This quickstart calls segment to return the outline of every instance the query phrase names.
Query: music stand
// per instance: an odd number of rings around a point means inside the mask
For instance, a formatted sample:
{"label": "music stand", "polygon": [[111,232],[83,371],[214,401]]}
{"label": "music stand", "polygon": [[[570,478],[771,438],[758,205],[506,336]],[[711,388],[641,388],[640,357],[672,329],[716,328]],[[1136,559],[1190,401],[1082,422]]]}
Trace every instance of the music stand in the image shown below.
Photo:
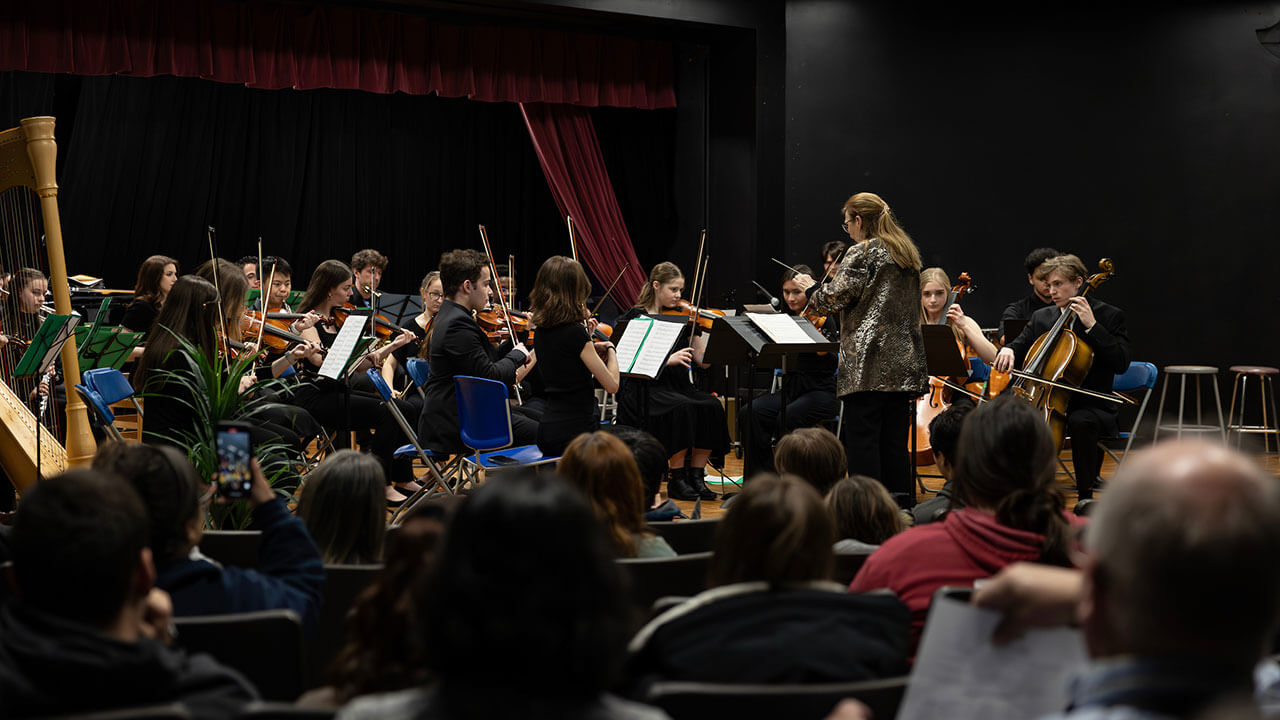
{"label": "music stand", "polygon": [[[787,356],[803,352],[828,352],[838,350],[839,345],[822,336],[807,320],[793,316],[783,316],[793,321],[806,339],[776,343],[749,315],[718,317],[714,320],[703,360],[704,363],[733,366],[748,365],[747,398],[748,419],[752,417],[754,394],[754,376],[756,368],[787,368]],[[745,427],[744,456],[744,468],[751,448],[751,421]],[[785,425],[785,402],[780,409],[780,427]],[[726,496],[726,501],[734,495]]]}
{"label": "music stand", "polygon": [[[652,381],[661,373],[676,341],[687,322],[683,317],[656,315],[641,315],[623,324],[615,347],[621,377]],[[641,429],[647,431],[649,420],[649,382],[638,383]]]}
{"label": "music stand", "polygon": [[51,315],[46,318],[28,344],[27,350],[22,355],[12,373],[13,377],[43,376],[57,358],[64,344],[74,336],[74,330],[81,318],[78,312],[67,315]]}
{"label": "music stand", "polygon": [[383,292],[378,303],[379,311],[395,324],[404,327],[408,325],[408,321],[420,314],[423,309],[421,297],[415,294],[402,294]]}
{"label": "music stand", "polygon": [[[923,336],[926,365],[926,372],[929,376],[944,377],[968,376],[970,369],[956,340],[955,334],[948,324],[923,324],[921,330]],[[921,479],[924,475],[918,472],[916,461],[918,441],[914,427],[911,431],[911,441],[909,462],[919,487],[928,492]],[[913,398],[911,416],[915,417],[920,398]],[[930,477],[943,477],[939,475],[926,475]]]}

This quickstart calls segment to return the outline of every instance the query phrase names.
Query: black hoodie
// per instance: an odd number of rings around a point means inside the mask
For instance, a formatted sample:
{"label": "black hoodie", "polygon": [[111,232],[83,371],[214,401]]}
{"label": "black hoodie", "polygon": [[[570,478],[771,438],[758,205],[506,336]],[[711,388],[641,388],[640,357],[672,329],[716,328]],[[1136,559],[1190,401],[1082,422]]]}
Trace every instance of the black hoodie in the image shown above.
{"label": "black hoodie", "polygon": [[106,636],[89,627],[14,604],[0,609],[0,717],[17,718],[179,703],[197,718],[230,718],[257,695],[247,680],[205,655],[189,655],[146,638],[130,644]]}

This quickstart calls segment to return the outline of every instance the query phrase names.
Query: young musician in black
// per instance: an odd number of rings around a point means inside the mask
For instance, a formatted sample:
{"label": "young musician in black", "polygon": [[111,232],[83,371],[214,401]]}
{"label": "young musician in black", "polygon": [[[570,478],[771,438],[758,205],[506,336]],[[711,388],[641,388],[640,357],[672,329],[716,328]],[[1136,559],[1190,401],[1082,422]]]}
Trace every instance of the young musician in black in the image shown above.
{"label": "young musician in black", "polygon": [[[750,418],[745,404],[739,412],[738,421],[740,436],[745,440],[747,423],[752,423],[750,427],[750,445],[744,453],[744,477],[748,478],[761,471],[774,471],[772,440],[796,428],[809,427],[835,418],[839,410],[836,389],[837,352],[819,354],[810,352],[794,356],[794,363],[782,377],[780,391],[753,399]],[[809,266],[802,264],[783,272],[781,290],[787,314],[796,315],[804,311],[809,298],[795,281],[797,274],[813,274]],[[835,314],[825,316],[820,332],[830,340],[837,341],[839,337],[838,319]],[[781,425],[781,406],[786,403],[786,426]]]}
{"label": "young musician in black", "polygon": [[1007,334],[1006,325],[1011,321],[1028,320],[1034,312],[1054,304],[1046,281],[1038,277],[1038,270],[1046,260],[1062,254],[1053,248],[1041,247],[1030,252],[1023,261],[1028,283],[1033,290],[1030,294],[1007,305],[1001,315],[1001,334],[1005,342],[1014,339]]}
{"label": "young musician in black", "polygon": [[[419,439],[426,448],[442,453],[455,454],[467,452],[460,435],[460,421],[454,384],[454,376],[472,376],[501,381],[509,388],[524,376],[532,366],[533,354],[522,343],[518,343],[502,357],[495,359],[488,339],[472,315],[487,306],[492,292],[492,278],[486,257],[471,249],[445,252],[439,263],[440,280],[445,298],[432,325],[429,356],[429,378],[424,391],[426,398],[419,423]],[[518,445],[534,444],[537,434],[537,421],[513,412],[511,418],[514,443]]]}
{"label": "young musician in black", "polygon": [[388,265],[388,258],[377,250],[369,249],[363,249],[353,254],[351,262],[351,268],[353,272],[353,291],[351,302],[358,307],[376,307],[375,297],[382,277]]}
{"label": "young musician in black", "polygon": [[178,278],[179,266],[175,259],[161,255],[153,255],[144,260],[139,269],[133,295],[133,300],[126,309],[120,324],[124,327],[135,332],[148,333],[166,297]]}
{"label": "young musician in black", "polygon": [[530,298],[536,327],[534,346],[538,359],[538,369],[544,377],[546,406],[538,425],[537,444],[544,455],[559,456],[577,435],[600,429],[594,389],[596,380],[608,392],[617,393],[619,380],[616,352],[612,343],[591,337],[597,321],[588,318],[586,303],[592,287],[579,262],[563,256],[553,256],[544,262],[538,271]]}
{"label": "young musician in black", "polygon": [[[669,454],[669,477],[667,489],[669,497],[682,500],[714,499],[718,496],[705,485],[705,467],[712,454],[723,455],[729,445],[725,412],[718,398],[694,388],[688,373],[693,363],[700,363],[706,346],[706,335],[692,335],[691,324],[687,322],[657,378],[652,381],[629,378],[623,379],[618,397],[618,423],[645,429],[659,439]],[[623,324],[643,314],[658,314],[664,309],[678,309],[684,287],[684,276],[674,263],[663,262],[654,267],[634,306],[620,317],[617,332],[623,332]],[[641,383],[649,382],[647,415],[643,404]]]}
{"label": "young musician in black", "polygon": [[[1046,259],[1036,273],[1046,282],[1054,305],[1036,311],[1020,335],[999,351],[994,366],[996,370],[1007,372],[1026,363],[1028,351],[1037,339],[1052,328],[1066,308],[1074,311],[1077,316],[1072,328],[1076,334],[1093,352],[1093,364],[1079,387],[1103,394],[1112,393],[1114,375],[1127,371],[1130,361],[1130,350],[1124,311],[1095,298],[1087,299],[1079,294],[1088,273],[1081,260],[1073,254]],[[1100,470],[1103,451],[1098,448],[1099,439],[1118,436],[1116,417],[1118,404],[1094,396],[1073,392],[1067,410],[1067,434],[1071,439],[1072,455],[1079,500],[1090,499]]]}

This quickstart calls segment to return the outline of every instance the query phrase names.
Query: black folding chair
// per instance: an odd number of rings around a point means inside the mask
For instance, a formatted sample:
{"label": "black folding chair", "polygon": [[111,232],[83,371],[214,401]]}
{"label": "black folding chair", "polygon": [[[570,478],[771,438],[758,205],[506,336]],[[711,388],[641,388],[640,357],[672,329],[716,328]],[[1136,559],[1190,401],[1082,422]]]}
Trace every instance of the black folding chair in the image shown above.
{"label": "black folding chair", "polygon": [[649,688],[645,701],[666,711],[673,720],[699,720],[710,717],[772,717],[799,720],[823,720],[844,698],[855,698],[870,708],[875,718],[894,718],[907,688],[908,678],[904,677],[846,683],[801,685],[722,684],[683,682],[657,682]]}
{"label": "black folding chair", "polygon": [[832,578],[835,582],[848,586],[871,553],[867,552],[844,553],[836,552]]}
{"label": "black folding chair", "polygon": [[720,525],[721,518],[715,519],[671,521],[653,521],[648,523],[648,528],[664,539],[678,554],[688,554],[712,551],[715,534]]}
{"label": "black folding chair", "polygon": [[316,687],[322,684],[324,671],[340,648],[344,640],[347,619],[357,597],[380,577],[383,569],[383,565],[325,565],[325,574],[324,600],[315,637],[308,645],[306,656],[306,687]]}
{"label": "black folding chair", "polygon": [[258,556],[262,535],[261,531],[246,531],[213,530],[205,531],[199,543],[200,552],[224,566],[231,566],[255,570],[258,566]]}
{"label": "black folding chair", "polygon": [[703,552],[676,556],[672,558],[622,558],[617,561],[630,576],[632,597],[637,606],[647,612],[659,598],[670,596],[694,596],[706,588],[712,552]]}
{"label": "black folding chair", "polygon": [[210,616],[183,617],[174,619],[178,634],[177,641],[190,652],[204,652],[242,673],[265,699],[292,702],[302,693],[303,685],[302,622],[293,610],[268,610],[255,612]]}

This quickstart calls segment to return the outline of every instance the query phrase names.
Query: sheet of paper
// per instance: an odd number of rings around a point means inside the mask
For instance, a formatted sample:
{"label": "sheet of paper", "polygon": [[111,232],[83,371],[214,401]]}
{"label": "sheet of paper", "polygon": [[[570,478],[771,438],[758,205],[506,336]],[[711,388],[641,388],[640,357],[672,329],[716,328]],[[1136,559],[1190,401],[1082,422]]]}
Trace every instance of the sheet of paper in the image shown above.
{"label": "sheet of paper", "polygon": [[1001,718],[1037,718],[1066,708],[1068,679],[1085,668],[1087,654],[1079,631],[1066,628],[1033,631],[1017,641],[1001,647],[994,646],[989,638],[999,621],[999,614],[955,599],[936,597],[930,610],[916,662],[898,720],[930,720],[943,717],[953,720]]}
{"label": "sheet of paper", "polygon": [[337,336],[328,350],[323,363],[319,371],[319,375],[333,379],[339,379],[362,334],[364,325],[368,322],[368,314],[357,314],[353,312],[345,318]]}
{"label": "sheet of paper", "polygon": [[684,327],[684,323],[660,321],[644,316],[635,318],[628,322],[621,338],[616,346],[620,372],[638,374],[653,378],[660,372],[666,359],[668,352]]}
{"label": "sheet of paper", "polygon": [[637,354],[647,335],[655,321],[646,317],[636,317],[627,323],[622,336],[616,344],[616,353],[618,360],[618,364],[620,372],[632,372],[636,359]]}
{"label": "sheet of paper", "polygon": [[812,343],[814,342],[795,321],[791,315],[783,314],[747,313],[747,317],[775,343],[782,344]]}

